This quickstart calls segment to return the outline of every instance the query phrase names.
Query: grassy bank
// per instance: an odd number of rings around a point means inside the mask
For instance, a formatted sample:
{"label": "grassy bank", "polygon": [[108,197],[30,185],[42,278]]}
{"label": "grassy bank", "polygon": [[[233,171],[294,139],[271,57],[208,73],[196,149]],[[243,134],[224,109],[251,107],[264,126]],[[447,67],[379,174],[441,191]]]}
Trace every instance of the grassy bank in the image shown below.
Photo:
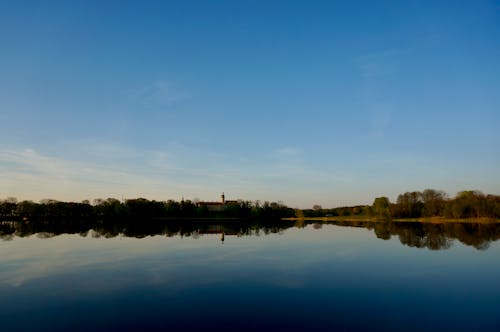
{"label": "grassy bank", "polygon": [[472,223],[491,224],[500,223],[500,219],[490,218],[463,218],[459,219],[440,217],[414,218],[397,218],[389,220],[385,219],[371,217],[361,216],[350,216],[346,217],[340,216],[333,217],[327,217],[291,218],[284,218],[281,220],[294,221],[301,221],[336,222],[354,222],[358,221],[379,222],[386,222],[390,221],[395,222],[412,222],[441,224],[446,223]]}

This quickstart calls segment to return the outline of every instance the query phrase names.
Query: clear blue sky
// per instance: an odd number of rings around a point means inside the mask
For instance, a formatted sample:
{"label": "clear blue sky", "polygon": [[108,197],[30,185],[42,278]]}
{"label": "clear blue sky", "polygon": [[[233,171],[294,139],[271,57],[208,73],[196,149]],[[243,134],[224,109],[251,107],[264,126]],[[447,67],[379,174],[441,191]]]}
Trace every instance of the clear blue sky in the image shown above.
{"label": "clear blue sky", "polygon": [[371,203],[376,196],[386,195],[393,201],[399,193],[428,188],[442,189],[453,195],[459,190],[476,189],[500,195],[500,2],[488,1],[255,1],[0,1],[0,198],[77,200],[112,197],[143,197],[162,200],[186,198],[215,201],[223,190],[228,199],[279,200],[293,207],[309,207],[316,203],[326,207]]}

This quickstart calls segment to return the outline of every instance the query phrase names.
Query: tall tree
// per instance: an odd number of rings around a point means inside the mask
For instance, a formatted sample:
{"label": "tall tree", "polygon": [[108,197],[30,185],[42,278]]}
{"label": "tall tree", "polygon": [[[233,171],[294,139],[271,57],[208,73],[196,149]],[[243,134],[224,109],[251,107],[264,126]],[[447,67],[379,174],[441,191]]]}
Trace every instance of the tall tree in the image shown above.
{"label": "tall tree", "polygon": [[447,194],[441,190],[427,189],[422,192],[421,196],[423,203],[423,215],[427,217],[434,216],[442,216],[444,211],[445,203],[446,205]]}
{"label": "tall tree", "polygon": [[390,208],[390,202],[388,198],[386,197],[377,197],[379,198],[375,198],[373,205],[373,212],[376,217],[378,217],[386,219],[390,219],[391,215]]}

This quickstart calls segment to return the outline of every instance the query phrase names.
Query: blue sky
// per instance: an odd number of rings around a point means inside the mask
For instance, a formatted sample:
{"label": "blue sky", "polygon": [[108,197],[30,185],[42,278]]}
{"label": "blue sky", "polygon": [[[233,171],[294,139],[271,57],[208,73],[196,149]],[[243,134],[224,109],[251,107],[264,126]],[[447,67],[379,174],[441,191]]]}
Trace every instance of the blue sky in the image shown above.
{"label": "blue sky", "polygon": [[0,10],[0,198],[78,200],[102,197],[166,199],[195,198],[215,201],[223,190],[228,198],[281,201],[293,207],[309,207],[316,203],[326,207],[371,203],[376,196],[387,195],[393,201],[399,193],[428,188],[443,189],[453,196],[458,190],[475,189],[500,195],[500,3],[493,1],[128,1],[1,1]]}

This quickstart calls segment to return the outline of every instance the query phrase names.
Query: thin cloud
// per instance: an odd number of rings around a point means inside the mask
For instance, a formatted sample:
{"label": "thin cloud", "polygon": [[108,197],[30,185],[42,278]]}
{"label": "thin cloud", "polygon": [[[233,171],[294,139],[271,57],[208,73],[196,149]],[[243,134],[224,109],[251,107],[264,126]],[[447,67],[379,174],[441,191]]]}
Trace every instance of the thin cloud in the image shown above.
{"label": "thin cloud", "polygon": [[294,157],[298,156],[302,154],[302,150],[298,148],[294,147],[286,146],[288,147],[283,147],[276,150],[275,153],[278,157]]}
{"label": "thin cloud", "polygon": [[402,49],[390,49],[372,52],[357,56],[354,60],[358,67],[360,76],[364,79],[374,79],[395,74],[395,68],[394,64],[400,56],[403,56],[408,53],[410,49],[400,48]]}
{"label": "thin cloud", "polygon": [[394,99],[390,84],[391,79],[387,79],[398,75],[398,64],[401,56],[405,55],[410,49],[389,49],[365,54],[355,58],[361,80],[361,98],[364,108],[367,113],[368,125],[372,136],[380,138],[384,137],[392,122],[392,115],[394,111]]}
{"label": "thin cloud", "polygon": [[175,85],[171,83],[166,81],[160,80],[148,85],[142,87],[136,90],[133,95],[135,96],[142,106],[148,108],[171,107],[176,103],[183,100],[190,98],[188,94],[178,89]]}
{"label": "thin cloud", "polygon": [[99,165],[94,163],[70,160],[41,154],[32,149],[25,149],[20,151],[0,151],[0,175],[4,180],[0,185],[0,190],[13,195],[22,194],[22,199],[29,198],[39,198],[48,197],[68,199],[74,199],[74,197],[89,196],[116,196],[120,194],[129,195],[144,193],[143,188],[147,188],[154,194],[158,194],[162,191],[160,178],[144,175],[141,171],[129,169],[122,165]]}
{"label": "thin cloud", "polygon": [[[84,153],[92,157],[84,160],[72,160],[44,154],[31,149],[15,150],[0,150],[0,177],[5,180],[0,183],[0,191],[9,196],[17,196],[21,199],[33,199],[50,198],[66,200],[78,200],[86,198],[109,197],[142,197],[165,200],[172,198],[201,196],[209,198],[215,194],[214,190],[225,190],[244,193],[246,189],[254,184],[246,179],[245,172],[246,168],[210,159],[200,151],[196,154],[196,160],[206,160],[206,164],[198,165],[191,155],[174,151],[138,151],[121,147],[117,149],[114,161],[108,157],[108,153],[114,151],[113,145],[106,145],[104,149],[87,147]],[[99,157],[101,152],[105,158]]]}
{"label": "thin cloud", "polygon": [[[113,145],[108,145],[104,150],[98,149],[91,154],[83,156],[83,160],[73,160],[45,154],[31,149],[0,151],[0,177],[5,180],[0,183],[0,191],[9,196],[16,196],[20,199],[33,199],[50,198],[64,200],[76,200],[111,197],[120,198],[142,197],[161,200],[199,197],[205,200],[213,199],[223,190],[233,198],[275,200],[296,200],[304,191],[313,187],[318,190],[326,186],[339,185],[348,181],[343,174],[333,171],[319,170],[314,164],[304,160],[300,149],[287,147],[272,151],[265,162],[249,163],[229,158],[218,158],[210,152],[194,150],[184,151],[137,151],[119,146],[116,156],[121,156],[113,160],[99,158],[99,151],[107,154]],[[280,194],[280,190],[286,190],[287,194]],[[199,164],[198,160],[204,160],[204,164]],[[276,154],[284,156],[276,159]]]}

